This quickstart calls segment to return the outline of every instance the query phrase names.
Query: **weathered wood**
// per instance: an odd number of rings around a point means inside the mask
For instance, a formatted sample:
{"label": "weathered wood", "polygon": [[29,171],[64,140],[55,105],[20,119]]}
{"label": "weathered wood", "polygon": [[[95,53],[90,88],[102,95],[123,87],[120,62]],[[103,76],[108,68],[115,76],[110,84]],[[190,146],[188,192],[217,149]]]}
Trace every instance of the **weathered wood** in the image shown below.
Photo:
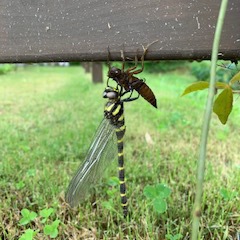
{"label": "weathered wood", "polygon": [[103,68],[102,63],[98,62],[94,62],[93,64],[92,62],[92,79],[93,83],[102,83],[103,81]]}
{"label": "weathered wood", "polygon": [[89,62],[84,62],[80,64],[83,66],[83,67],[86,73],[90,73],[91,67],[91,63]]}
{"label": "weathered wood", "polygon": [[[134,0],[130,1],[116,0],[107,1],[97,0],[82,1],[78,0],[0,0],[0,62],[23,62],[56,61],[98,61],[107,60],[107,47],[109,46],[111,52],[112,60],[120,60],[120,50],[124,48],[127,56],[133,58],[136,54],[140,55],[142,49],[141,44],[146,45],[156,40],[160,40],[150,48],[146,58],[150,60],[163,59],[209,59],[220,2],[221,1],[197,0],[150,0]],[[240,57],[240,26],[239,22],[240,10],[239,0],[230,0],[223,30],[219,57],[223,59],[235,59]]]}

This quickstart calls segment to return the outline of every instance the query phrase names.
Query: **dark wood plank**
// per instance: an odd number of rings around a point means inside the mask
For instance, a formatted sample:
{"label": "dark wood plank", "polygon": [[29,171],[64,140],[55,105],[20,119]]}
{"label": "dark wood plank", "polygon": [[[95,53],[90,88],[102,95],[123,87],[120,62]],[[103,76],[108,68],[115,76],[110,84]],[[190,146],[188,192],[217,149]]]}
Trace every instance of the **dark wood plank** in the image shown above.
{"label": "dark wood plank", "polygon": [[92,65],[92,79],[93,83],[102,83],[103,81],[103,66],[101,65],[104,65],[100,62],[94,62]]}
{"label": "dark wood plank", "polygon": [[[129,1],[119,0],[45,0],[0,0],[0,62],[78,61],[102,61],[107,59],[107,47],[109,46],[111,52],[112,60],[120,60],[120,50],[124,48],[127,56],[131,58],[142,51],[141,44],[146,45],[156,40],[160,41],[150,47],[146,59],[150,60],[165,59],[209,59],[218,12],[221,1],[197,0],[133,0]],[[222,37],[219,57],[223,59],[235,59],[240,57],[240,26],[239,22],[240,10],[240,4],[238,0],[230,0]]]}

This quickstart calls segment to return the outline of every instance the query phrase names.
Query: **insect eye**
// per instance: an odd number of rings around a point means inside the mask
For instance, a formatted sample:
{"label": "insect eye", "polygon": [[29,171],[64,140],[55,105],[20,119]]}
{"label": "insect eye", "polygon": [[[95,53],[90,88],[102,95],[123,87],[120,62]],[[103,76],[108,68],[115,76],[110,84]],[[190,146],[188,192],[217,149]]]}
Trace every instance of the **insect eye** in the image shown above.
{"label": "insect eye", "polygon": [[112,67],[110,70],[108,75],[111,77],[118,76],[121,74],[121,70],[115,67]]}
{"label": "insect eye", "polygon": [[116,69],[114,73],[116,74],[114,75],[119,75],[120,74],[120,70],[118,69]]}

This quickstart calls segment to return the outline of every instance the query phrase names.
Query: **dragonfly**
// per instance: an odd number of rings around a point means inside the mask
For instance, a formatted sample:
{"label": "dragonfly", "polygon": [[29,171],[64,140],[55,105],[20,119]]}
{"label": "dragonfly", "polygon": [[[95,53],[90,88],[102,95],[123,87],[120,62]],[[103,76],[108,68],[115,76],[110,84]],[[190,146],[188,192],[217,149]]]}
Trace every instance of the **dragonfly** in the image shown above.
{"label": "dragonfly", "polygon": [[[97,130],[87,153],[84,161],[72,179],[68,187],[65,198],[69,205],[73,207],[78,205],[81,200],[85,200],[91,185],[93,185],[99,181],[108,166],[111,159],[114,159],[114,149],[117,150],[118,162],[118,173],[120,189],[121,204],[123,212],[123,216],[127,218],[128,212],[128,205],[126,193],[125,173],[124,164],[124,141],[123,141],[126,129],[124,117],[124,102],[130,102],[138,99],[140,95],[152,105],[152,106],[157,107],[156,99],[154,94],[152,91],[143,80],[133,76],[143,71],[144,67],[144,57],[148,48],[153,42],[145,48],[143,47],[144,51],[141,59],[142,61],[142,68],[136,71],[137,65],[125,71],[124,68],[124,55],[123,58],[123,63],[122,70],[115,67],[109,67],[107,86],[103,93],[103,97],[108,99],[108,100],[104,108],[104,117]],[[109,78],[113,79],[117,84],[116,88],[109,86]],[[138,97],[133,97],[132,95],[134,91],[138,91]],[[128,96],[127,93],[131,93]]]}
{"label": "dragonfly", "polygon": [[68,187],[65,197],[66,202],[72,207],[74,207],[78,205],[80,201],[85,199],[88,193],[90,186],[98,182],[100,178],[112,159],[114,159],[114,153],[112,144],[115,136],[117,142],[116,146],[118,158],[118,168],[121,202],[124,217],[128,216],[128,206],[126,194],[125,171],[124,166],[123,140],[125,133],[124,107],[124,103],[138,99],[129,97],[123,99],[122,97],[125,93],[122,87],[113,88],[108,86],[103,93],[103,97],[108,99],[108,100],[104,108],[104,117],[97,130],[87,153],[84,161],[72,179]]}

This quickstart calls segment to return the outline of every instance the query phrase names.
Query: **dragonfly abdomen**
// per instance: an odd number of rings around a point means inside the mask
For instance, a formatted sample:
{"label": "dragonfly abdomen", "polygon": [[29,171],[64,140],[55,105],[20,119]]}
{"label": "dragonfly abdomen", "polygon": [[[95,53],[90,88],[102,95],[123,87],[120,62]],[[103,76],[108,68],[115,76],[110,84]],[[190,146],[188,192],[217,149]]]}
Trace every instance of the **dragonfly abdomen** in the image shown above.
{"label": "dragonfly abdomen", "polygon": [[118,159],[119,177],[120,189],[121,203],[124,217],[126,217],[128,212],[127,200],[126,193],[125,175],[124,166],[124,162],[123,143],[123,139],[125,132],[125,125],[124,125],[119,128],[116,129],[117,142],[118,148]]}

